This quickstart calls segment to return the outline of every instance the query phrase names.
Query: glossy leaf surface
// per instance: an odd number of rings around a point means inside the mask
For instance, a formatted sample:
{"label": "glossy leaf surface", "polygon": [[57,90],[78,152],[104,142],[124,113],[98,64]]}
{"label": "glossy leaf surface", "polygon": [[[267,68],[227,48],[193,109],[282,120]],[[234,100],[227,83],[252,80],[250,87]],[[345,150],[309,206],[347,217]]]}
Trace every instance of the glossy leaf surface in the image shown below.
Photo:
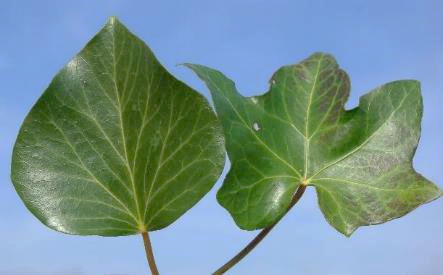
{"label": "glossy leaf surface", "polygon": [[412,160],[419,138],[422,113],[422,102],[419,83],[411,80],[397,81],[383,85],[361,97],[358,108],[346,111],[344,105],[350,92],[350,84],[347,74],[340,69],[332,56],[318,52],[298,64],[280,68],[272,77],[269,91],[263,95],[252,97],[244,97],[239,94],[233,82],[217,71],[200,65],[187,64],[207,85],[212,94],[216,110],[223,125],[231,168],[218,195],[218,200],[232,215],[239,227],[249,230],[270,226],[284,214],[297,187],[302,183],[316,188],[320,207],[328,222],[340,232],[349,236],[358,226],[382,223],[406,214],[421,204],[434,200],[443,194],[438,187],[413,170]]}
{"label": "glossy leaf surface", "polygon": [[139,232],[158,230],[172,223],[209,191],[221,173],[224,163],[224,140],[216,117],[204,97],[173,77],[164,69],[144,42],[132,34],[115,18],[111,18],[102,30],[59,72],[25,119],[15,144],[12,163],[12,179],[18,193],[32,213],[46,225],[56,230],[72,234],[112,236],[134,234]]}

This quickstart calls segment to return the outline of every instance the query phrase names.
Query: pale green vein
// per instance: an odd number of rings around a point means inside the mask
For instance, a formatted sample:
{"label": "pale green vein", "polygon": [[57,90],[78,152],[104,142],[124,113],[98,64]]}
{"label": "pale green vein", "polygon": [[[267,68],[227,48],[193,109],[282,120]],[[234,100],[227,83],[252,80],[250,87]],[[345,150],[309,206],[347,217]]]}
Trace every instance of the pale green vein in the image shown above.
{"label": "pale green vein", "polygon": [[308,161],[309,149],[310,143],[308,139],[309,133],[309,123],[310,113],[313,95],[315,91],[321,66],[321,63],[324,57],[322,54],[320,58],[318,61],[316,71],[314,78],[314,81],[311,90],[309,94],[308,104],[306,110],[305,121],[305,125],[304,144],[305,142],[304,150],[305,166],[303,180],[306,180],[309,166]]}
{"label": "pale green vein", "polygon": [[[111,147],[117,155],[121,160],[129,171],[129,167],[127,162],[124,157],[123,157],[115,146],[115,145],[111,140],[98,121],[92,114],[88,114],[74,108],[68,105],[63,105],[67,108],[72,110],[81,115],[85,117],[94,123],[99,130],[101,134],[102,134],[104,139]],[[86,91],[82,89],[83,93],[82,94],[84,97],[86,101],[88,108],[89,111],[92,112],[91,107],[90,109],[89,101],[85,93]],[[64,104],[64,103],[56,94],[55,97],[60,103]],[[73,99],[75,103],[76,101],[72,96],[70,93],[66,93]]]}
{"label": "pale green vein", "polygon": [[[151,114],[149,119],[148,116],[149,105],[151,98],[151,94],[158,91],[163,75],[162,73],[159,80],[158,81],[157,89],[151,90],[152,80],[150,81],[146,91],[147,97],[144,110],[141,126],[137,135],[136,147],[134,153],[133,165],[132,169],[135,174],[136,161],[137,163],[138,155],[139,148],[140,146],[141,138],[145,129],[149,124],[151,120],[155,117],[160,110],[161,108],[161,102]],[[144,182],[144,188],[145,186],[145,180]]]}
{"label": "pale green vein", "polygon": [[109,220],[116,221],[122,223],[124,223],[130,226],[130,228],[134,226],[135,225],[125,220],[109,216],[104,216],[106,217],[65,217],[65,219],[76,221],[88,221],[101,220],[105,221]]}
{"label": "pale green vein", "polygon": [[[117,101],[119,118],[121,133],[122,143],[126,159],[126,162],[131,179],[133,193],[137,210],[138,222],[139,223],[142,221],[140,211],[140,207],[136,190],[134,176],[132,171],[129,167],[129,161],[125,133],[123,122],[123,118],[121,109],[122,107],[120,98],[119,93],[119,89],[117,85],[117,68],[116,51],[116,47],[115,31],[114,29],[110,32],[113,40],[112,43],[112,47],[113,69],[113,82]],[[143,227],[140,223],[138,227]],[[138,228],[141,229],[143,228]]]}
{"label": "pale green vein", "polygon": [[49,121],[54,125],[54,126],[62,135],[66,141],[68,145],[76,156],[80,162],[84,170],[88,173],[98,186],[99,186],[104,190],[114,199],[124,207],[124,208],[132,218],[136,221],[138,221],[137,220],[126,205],[110,190],[89,170],[83,162],[81,157],[78,154],[76,150],[69,140],[67,136],[64,133],[64,132],[57,124],[54,120]]}
{"label": "pale green vein", "polygon": [[157,180],[159,171],[160,171],[162,167],[161,164],[163,161],[163,157],[165,148],[168,141],[171,130],[172,119],[173,115],[174,103],[173,97],[171,100],[171,104],[169,118],[168,127],[166,135],[162,144],[162,145],[158,162],[156,170],[155,170],[153,179],[150,186],[146,201],[146,203],[143,216],[143,221],[145,221],[145,217],[150,203],[150,198],[153,187],[155,184]]}
{"label": "pale green vein", "polygon": [[[322,180],[329,181],[334,181],[339,182],[343,184],[349,184],[357,186],[361,188],[373,189],[381,191],[390,192],[402,192],[411,191],[422,190],[423,188],[424,187],[410,188],[384,188],[371,185],[371,182],[365,183],[363,183],[351,180],[345,179],[334,178],[330,178],[324,177],[326,178],[316,178],[315,181],[324,181]],[[316,186],[319,184],[313,183],[309,184],[312,185]]]}
{"label": "pale green vein", "polygon": [[189,163],[184,166],[178,171],[170,178],[167,180],[158,188],[156,190],[152,195],[150,198],[150,201],[154,200],[157,195],[164,189],[167,187],[169,186],[167,185],[177,179],[180,175],[186,171],[191,167],[197,163],[201,162],[205,162],[209,160],[203,159],[198,159],[199,155],[198,157]]}
{"label": "pale green vein", "polygon": [[[87,204],[96,204],[101,205],[105,207],[110,208],[126,215],[128,215],[128,213],[127,211],[123,209],[107,203],[102,201],[96,200],[90,200],[82,198],[70,197],[62,197],[59,199],[64,200],[73,200]],[[89,181],[93,181],[90,179],[84,179],[82,180]],[[129,216],[127,217],[133,218],[135,218],[131,216]]]}
{"label": "pale green vein", "polygon": [[382,127],[388,122],[389,122],[392,117],[402,106],[407,97],[408,97],[409,93],[406,93],[406,94],[403,98],[399,104],[391,113],[385,121],[372,133],[358,146],[346,154],[336,160],[332,161],[332,162],[327,164],[322,168],[318,170],[315,174],[311,176],[308,180],[309,181],[313,180],[315,176],[322,172],[326,169],[349,157],[359,150],[371,140],[373,136],[375,136]]}
{"label": "pale green vein", "polygon": [[[243,123],[245,128],[249,130],[251,133],[265,148],[267,150],[279,160],[292,170],[297,175],[301,178],[301,174],[291,165],[286,161],[283,159],[270,148],[267,145],[263,140],[256,135],[256,134],[244,119],[232,103],[227,97],[223,95],[223,96],[227,101],[238,117],[242,122]],[[217,89],[220,90],[219,86],[214,82],[213,82],[211,78],[208,78]]]}
{"label": "pale green vein", "polygon": [[323,116],[321,121],[320,121],[315,129],[312,133],[308,138],[308,140],[312,140],[310,139],[316,134],[328,117],[333,109],[336,103],[337,97],[339,94],[340,88],[342,88],[342,86],[338,84],[334,96],[330,105],[324,116]]}

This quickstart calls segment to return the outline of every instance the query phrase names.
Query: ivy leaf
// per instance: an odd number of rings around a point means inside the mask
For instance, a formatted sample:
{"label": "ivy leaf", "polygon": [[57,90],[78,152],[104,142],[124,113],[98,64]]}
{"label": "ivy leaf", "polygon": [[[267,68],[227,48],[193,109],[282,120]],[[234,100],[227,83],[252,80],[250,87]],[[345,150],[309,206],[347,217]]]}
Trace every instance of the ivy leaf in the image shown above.
{"label": "ivy leaf", "polygon": [[30,211],[41,221],[50,228],[70,234],[116,236],[161,229],[172,223],[196,203],[209,191],[219,176],[224,164],[224,140],[214,112],[203,97],[168,73],[161,65],[145,43],[132,34],[115,18],[111,18],[105,26],[56,76],[26,118],[21,128],[13,151],[12,168],[12,180],[18,193]]}
{"label": "ivy leaf", "polygon": [[382,223],[404,215],[422,204],[442,196],[442,190],[413,170],[412,160],[419,138],[422,113],[422,102],[419,83],[411,80],[397,81],[386,84],[361,97],[359,107],[345,111],[344,106],[349,94],[350,84],[347,74],[340,69],[332,56],[318,52],[298,64],[280,68],[272,77],[269,92],[256,97],[243,97],[237,91],[233,82],[219,72],[203,66],[187,64],[209,87],[225,134],[227,151],[231,162],[231,168],[217,196],[219,201],[232,215],[239,227],[249,230],[270,226],[277,221],[287,210],[294,192],[302,184],[316,187],[319,205],[328,222],[340,232],[348,236],[359,226]]}

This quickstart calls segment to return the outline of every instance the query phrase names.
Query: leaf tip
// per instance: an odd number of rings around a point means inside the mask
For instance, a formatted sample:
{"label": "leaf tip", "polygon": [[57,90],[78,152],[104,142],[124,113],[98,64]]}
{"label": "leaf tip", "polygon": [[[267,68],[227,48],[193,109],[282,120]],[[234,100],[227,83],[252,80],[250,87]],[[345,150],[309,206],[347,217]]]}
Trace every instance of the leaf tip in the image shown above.
{"label": "leaf tip", "polygon": [[198,74],[198,70],[203,67],[204,67],[204,66],[196,64],[190,63],[179,63],[181,64],[177,64],[177,66],[182,66],[192,70],[193,71]]}
{"label": "leaf tip", "polygon": [[114,24],[119,23],[119,21],[117,17],[115,16],[110,16],[108,19],[106,24],[109,25],[116,25]]}
{"label": "leaf tip", "polygon": [[110,16],[107,20],[105,26],[111,29],[113,29],[117,27],[122,26],[124,28],[126,28],[124,24],[122,24],[120,20],[119,20],[117,16]]}
{"label": "leaf tip", "polygon": [[176,64],[177,67],[184,67],[192,70],[193,71],[195,70],[198,65],[191,63],[185,63],[187,62],[183,63]]}
{"label": "leaf tip", "polygon": [[328,60],[332,63],[337,65],[337,62],[335,58],[332,54],[325,52],[314,52],[314,53],[310,55],[307,59],[308,60],[320,60],[318,61],[324,60]]}
{"label": "leaf tip", "polygon": [[359,226],[348,224],[346,223],[341,226],[339,226],[332,224],[328,219],[328,223],[340,233],[346,237],[346,238],[350,238],[353,234],[359,227]]}
{"label": "leaf tip", "polygon": [[349,228],[344,231],[341,231],[341,232],[346,238],[350,238],[353,233],[355,232],[356,228]]}

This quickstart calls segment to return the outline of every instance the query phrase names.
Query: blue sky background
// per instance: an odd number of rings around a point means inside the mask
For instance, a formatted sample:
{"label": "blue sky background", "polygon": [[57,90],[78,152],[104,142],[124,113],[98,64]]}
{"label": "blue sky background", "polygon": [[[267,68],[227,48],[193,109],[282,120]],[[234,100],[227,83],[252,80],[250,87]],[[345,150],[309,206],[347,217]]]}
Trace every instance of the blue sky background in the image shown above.
{"label": "blue sky background", "polygon": [[[414,161],[417,170],[441,186],[443,181],[443,127],[443,3],[437,0],[403,1],[327,1],[311,0],[265,1],[255,0],[193,1],[138,1],[118,0],[34,1],[0,0],[0,13],[0,274],[70,275],[91,274],[146,274],[145,257],[140,236],[110,238],[69,236],[48,229],[28,212],[15,192],[9,178],[11,150],[21,122],[58,70],[70,60],[102,26],[109,15],[116,15],[135,33],[148,43],[159,59],[175,76],[208,96],[207,90],[191,72],[175,65],[184,62],[200,63],[219,69],[235,80],[240,91],[245,95],[252,95],[266,91],[269,77],[279,66],[297,62],[315,51],[325,51],[335,55],[339,63],[350,75],[352,82],[352,94],[347,106],[352,108],[358,101],[358,97],[379,85],[392,80],[411,78],[421,80],[425,107],[421,142]],[[373,274],[430,275],[443,274],[443,199],[421,207],[403,218],[381,225],[359,229],[349,240],[329,226],[318,209],[314,190],[310,190],[259,247],[229,274],[289,274],[368,275]],[[227,212],[216,203],[215,192],[221,185],[219,181],[214,189],[196,206],[175,223],[164,230],[151,234],[158,265],[162,274],[208,274],[243,247],[257,233],[238,230]]]}

